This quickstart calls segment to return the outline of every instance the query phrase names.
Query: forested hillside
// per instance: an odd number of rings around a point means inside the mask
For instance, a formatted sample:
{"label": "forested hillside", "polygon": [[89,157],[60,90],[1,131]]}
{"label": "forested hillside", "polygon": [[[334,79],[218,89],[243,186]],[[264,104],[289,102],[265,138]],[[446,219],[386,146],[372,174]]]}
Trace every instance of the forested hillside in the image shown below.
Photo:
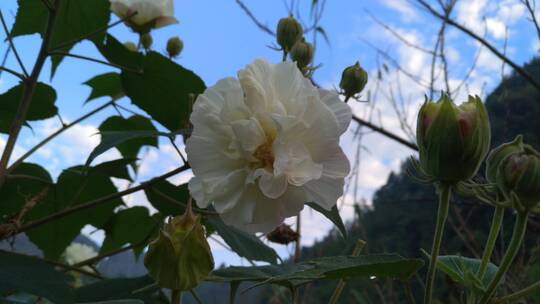
{"label": "forested hillside", "polygon": [[[404,162],[401,172],[391,174],[386,184],[378,190],[374,196],[372,208],[366,209],[356,208],[355,220],[349,224],[349,238],[345,241],[335,229],[322,240],[311,247],[305,247],[302,251],[302,258],[307,259],[318,256],[327,256],[351,253],[357,239],[365,240],[367,244],[362,253],[377,252],[397,252],[406,257],[423,257],[420,249],[429,249],[435,224],[436,204],[437,198],[433,186],[418,184],[406,175]],[[487,97],[486,102],[490,117],[493,137],[492,142],[493,147],[512,139],[518,134],[523,134],[525,141],[540,149],[540,93],[526,82],[522,77],[513,74],[507,78]],[[477,201],[454,196],[452,203],[441,254],[455,254],[459,252],[470,257],[480,257],[488,232],[492,209],[484,207]],[[531,218],[525,247],[530,250],[521,250],[514,269],[509,278],[510,286],[536,281],[540,276],[540,267],[536,261],[540,247],[540,218]],[[349,281],[341,298],[341,303],[382,303],[379,295],[395,295],[404,292],[400,282],[379,280],[375,278],[373,280]],[[304,296],[304,303],[327,303],[337,282],[326,282],[313,286],[308,286],[309,292],[301,292]],[[446,277],[446,283],[442,281],[444,277],[440,273],[437,293],[443,298],[449,299],[447,303],[457,303],[462,291]],[[501,248],[508,242],[512,229],[513,218],[510,211],[506,211],[504,230],[505,242],[498,242],[494,258],[495,262],[499,262]],[[524,67],[532,75],[540,75],[540,59],[535,59]],[[540,294],[533,301],[528,303],[540,303]],[[419,285],[420,278],[414,282]]]}

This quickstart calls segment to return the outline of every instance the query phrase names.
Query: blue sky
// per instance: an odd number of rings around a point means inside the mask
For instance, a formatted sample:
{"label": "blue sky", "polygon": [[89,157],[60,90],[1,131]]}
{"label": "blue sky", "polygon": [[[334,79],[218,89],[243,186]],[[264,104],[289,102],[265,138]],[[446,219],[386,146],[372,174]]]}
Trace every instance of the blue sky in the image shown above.
{"label": "blue sky", "polygon": [[[371,92],[372,102],[368,104],[352,103],[353,109],[358,116],[366,118],[372,113],[375,122],[403,136],[410,136],[403,124],[414,126],[414,115],[427,89],[409,79],[365,41],[386,52],[402,67],[424,82],[428,80],[431,55],[406,45],[374,21],[369,14],[384,22],[408,41],[428,49],[432,49],[439,29],[439,22],[409,0],[328,1],[320,24],[329,36],[329,46],[320,37],[314,63],[323,65],[315,74],[316,82],[327,88],[337,87],[343,67],[359,61],[370,74],[371,81],[366,91]],[[168,37],[179,36],[184,42],[184,50],[177,62],[196,72],[209,87],[222,77],[233,76],[248,63],[260,57],[276,63],[281,59],[281,54],[269,48],[275,39],[258,29],[234,0],[175,0],[175,14],[179,24],[153,31],[154,50],[163,51]],[[536,33],[527,18],[527,13],[517,0],[461,0],[457,6],[453,17],[478,33],[502,50],[505,42],[505,27],[508,26],[507,54],[520,65],[537,54],[540,45]],[[368,205],[374,191],[384,183],[389,172],[398,169],[401,160],[412,152],[376,134],[366,132],[361,139],[354,135],[354,125],[341,142],[352,163],[356,163],[356,154],[361,156],[357,167],[358,179],[351,179],[352,185],[340,204],[343,218],[352,218],[351,203],[363,201]],[[98,74],[114,70],[109,67],[66,57],[51,83],[49,76],[50,64],[46,65],[40,79],[53,85],[58,95],[57,105],[64,120],[71,121],[106,101],[105,99],[83,104],[90,91],[83,82]],[[63,168],[83,163],[89,152],[100,141],[95,131],[101,120],[116,113],[109,109],[82,123],[54,141],[29,160],[44,165],[55,177]],[[471,65],[478,51],[478,44],[450,27],[446,37],[451,87],[456,89]],[[461,100],[467,93],[485,96],[501,79],[501,62],[484,48],[480,53],[474,71],[467,82],[455,96]],[[160,150],[150,149],[142,153],[141,181],[168,171],[182,163],[169,143],[163,142]],[[244,2],[261,22],[274,29],[278,20],[288,14],[285,1],[244,0]],[[31,124],[34,130],[26,129],[21,133],[15,153],[19,155],[60,126],[57,118]],[[303,227],[305,244],[311,243],[331,228],[331,223],[306,209]],[[28,70],[33,65],[40,41],[37,35],[16,38],[15,43]],[[2,0],[0,7],[10,27],[13,22],[17,7],[15,0]],[[136,42],[138,38],[122,24],[110,30],[119,40]],[[82,42],[70,51],[90,57],[101,58],[91,43]],[[214,244],[217,263],[226,262],[234,264],[244,262]],[[17,80],[4,72],[0,78],[0,93],[17,84]],[[142,193],[126,199],[130,205],[145,205],[146,201]],[[384,61],[389,68],[377,86],[377,69]],[[308,5],[310,1],[305,0],[300,2],[303,19],[309,21]],[[10,54],[6,66],[18,69],[14,56]],[[120,155],[112,150],[100,159],[114,159]],[[172,179],[177,183],[186,182],[189,174]],[[391,95],[399,95],[397,106],[389,100]],[[397,108],[406,119],[400,123],[396,115]],[[276,247],[283,256],[292,248]],[[7,42],[0,45],[0,55],[6,51]],[[92,234],[96,241],[103,237],[101,232]],[[0,150],[6,140],[3,134],[0,138]],[[437,80],[436,89],[442,88],[442,81]],[[129,100],[122,100],[122,104],[129,105]],[[358,195],[351,194],[356,186]]]}

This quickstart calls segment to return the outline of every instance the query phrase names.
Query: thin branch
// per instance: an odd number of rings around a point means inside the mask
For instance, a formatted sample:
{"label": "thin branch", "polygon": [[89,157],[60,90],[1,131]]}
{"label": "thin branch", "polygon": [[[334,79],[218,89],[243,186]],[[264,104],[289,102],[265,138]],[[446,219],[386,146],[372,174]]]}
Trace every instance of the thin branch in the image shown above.
{"label": "thin branch", "polygon": [[6,34],[9,45],[13,52],[19,65],[22,70],[25,77],[25,78],[29,77],[29,75],[23,63],[13,42],[12,35],[11,37],[11,32],[9,31],[7,26],[3,15],[1,11],[0,12],[0,20],[2,24],[2,26]]}
{"label": "thin branch", "polygon": [[[5,181],[6,169],[20,132],[26,118],[32,99],[38,78],[48,55],[46,51],[50,42],[56,17],[56,10],[50,10],[45,31],[43,37],[42,43],[34,66],[31,74],[25,83],[19,106],[9,130],[9,136],[0,160],[0,186],[2,186]],[[55,0],[55,7],[58,7],[59,0]]]}
{"label": "thin branch", "polygon": [[393,133],[375,125],[368,121],[366,121],[361,118],[354,115],[353,115],[352,119],[359,124],[367,127],[372,130],[392,139],[405,146],[413,150],[418,151],[418,146],[414,143],[407,140]]}
{"label": "thin branch", "polygon": [[439,56],[437,53],[431,50],[422,47],[409,41],[399,33],[388,25],[383,22],[374,16],[369,10],[365,9],[365,11],[370,17],[374,21],[381,26],[390,33],[407,46],[408,46],[422,52],[435,56]]}
{"label": "thin branch", "polygon": [[1,66],[0,65],[0,70],[8,73],[19,78],[20,80],[24,81],[26,80],[25,76],[11,69]]}
{"label": "thin branch", "polygon": [[245,4],[240,0],[236,0],[236,2],[240,7],[246,14],[255,24],[257,27],[268,34],[272,36],[276,35],[274,31],[273,31],[267,26],[263,24],[259,21]]}
{"label": "thin branch", "polygon": [[93,58],[81,55],[64,52],[59,51],[56,51],[49,53],[52,56],[56,55],[58,56],[62,56],[71,57],[88,61],[98,63],[130,72],[139,74],[142,72],[137,70],[136,70],[122,66],[121,65]]}
{"label": "thin branch", "polygon": [[139,247],[143,246],[147,244],[148,238],[145,238],[144,240],[134,244],[124,247],[102,254],[96,256],[82,261],[74,264],[71,266],[75,267],[79,267],[89,265],[99,261],[103,259],[123,252]]}
{"label": "thin branch", "polygon": [[[180,207],[185,208],[187,207],[187,204],[179,201],[160,191],[154,188],[150,188],[150,192],[151,191],[155,193],[159,196],[168,201]],[[193,211],[205,215],[218,215],[218,213],[216,212],[211,211],[198,208],[194,207],[192,207]]]}
{"label": "thin branch", "polygon": [[113,104],[115,100],[114,99],[110,101],[82,116],[70,123],[62,127],[34,146],[18,159],[6,170],[8,174],[21,164],[25,160],[40,148],[59,135],[68,129],[86,119],[90,117],[104,109]]}
{"label": "thin branch", "polygon": [[527,72],[517,64],[511,60],[506,56],[499,51],[487,41],[473,32],[471,30],[456,22],[450,18],[442,15],[433,8],[427,3],[423,0],[415,0],[423,6],[434,16],[440,19],[446,21],[450,25],[451,25],[485,46],[495,55],[501,60],[505,62],[509,65],[519,74],[532,85],[537,89],[540,90],[540,84]]}
{"label": "thin branch", "polygon": [[[162,175],[142,183],[139,185],[119,192],[113,193],[97,199],[81,204],[74,204],[74,206],[34,221],[29,222],[21,226],[15,233],[16,234],[21,233],[56,220],[77,212],[91,208],[122,197],[145,189],[152,186],[158,182],[173,176],[189,169],[190,167],[188,163],[180,167]],[[11,236],[10,235],[0,237],[1,240]]]}
{"label": "thin branch", "polygon": [[87,39],[93,36],[106,31],[111,28],[130,19],[135,16],[137,13],[136,11],[129,15],[117,21],[88,33],[76,38],[66,42],[60,44],[49,49],[49,52],[52,52],[60,50],[70,46],[79,42],[85,39]]}
{"label": "thin branch", "polygon": [[526,7],[530,15],[530,21],[532,22],[536,29],[539,40],[540,40],[540,27],[538,23],[535,11],[535,8],[533,4],[532,6],[529,0],[521,0],[521,1]]}

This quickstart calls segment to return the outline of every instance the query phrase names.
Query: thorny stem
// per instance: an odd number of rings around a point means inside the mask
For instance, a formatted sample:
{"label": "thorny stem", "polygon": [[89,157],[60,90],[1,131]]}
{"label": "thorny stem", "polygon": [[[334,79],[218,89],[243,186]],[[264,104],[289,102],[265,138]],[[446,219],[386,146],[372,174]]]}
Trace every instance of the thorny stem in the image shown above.
{"label": "thorny stem", "polygon": [[497,206],[494,212],[493,216],[490,230],[482,258],[481,265],[479,269],[478,276],[479,279],[482,280],[487,270],[488,265],[499,234],[503,219],[504,215],[504,208],[500,206]]}
{"label": "thorny stem", "polygon": [[429,264],[428,272],[426,278],[426,287],[424,297],[424,304],[428,304],[432,303],[433,287],[436,271],[437,260],[439,253],[443,235],[444,231],[444,228],[448,214],[451,190],[450,186],[443,183],[440,187],[439,200],[440,198],[439,204],[435,232],[431,250],[431,254]]}
{"label": "thorny stem", "polygon": [[526,231],[528,215],[528,212],[519,212],[517,215],[513,233],[510,243],[504,256],[497,272],[487,288],[487,289],[479,303],[482,304],[487,304],[493,296],[501,280],[508,270],[511,264],[518,252]]}

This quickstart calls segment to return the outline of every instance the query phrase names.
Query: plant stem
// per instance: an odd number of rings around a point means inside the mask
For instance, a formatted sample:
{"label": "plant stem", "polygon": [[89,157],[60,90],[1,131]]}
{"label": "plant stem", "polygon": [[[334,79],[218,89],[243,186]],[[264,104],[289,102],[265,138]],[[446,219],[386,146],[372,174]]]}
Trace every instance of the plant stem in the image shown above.
{"label": "plant stem", "polygon": [[139,71],[126,67],[113,63],[81,55],[64,52],[59,51],[55,51],[50,53],[50,55],[54,55],[61,56],[71,57],[79,59],[97,63],[105,65],[122,70],[130,72],[139,74],[143,72]]}
{"label": "plant stem", "polygon": [[437,260],[444,231],[444,228],[448,214],[450,197],[451,191],[451,187],[446,184],[441,184],[440,188],[439,199],[439,204],[435,232],[431,250],[431,254],[429,266],[427,275],[426,280],[426,287],[424,297],[424,304],[429,304],[432,302],[433,286],[436,272],[436,268]]}
{"label": "plant stem", "polygon": [[95,114],[113,104],[114,104],[114,99],[108,102],[86,114],[82,116],[70,123],[62,127],[34,146],[18,159],[7,169],[7,173],[11,172],[25,160],[40,148],[59,135],[68,129]]}
{"label": "plant stem", "polygon": [[499,234],[503,219],[504,215],[504,208],[500,206],[497,206],[494,212],[493,216],[490,230],[482,258],[481,265],[479,269],[478,276],[479,279],[482,280],[487,270],[488,265]]}
{"label": "plant stem", "polygon": [[0,67],[0,71],[4,71],[14,76],[15,76],[21,80],[24,81],[26,80],[25,76],[11,69],[1,66]]}
{"label": "plant stem", "polygon": [[[47,49],[51,39],[56,16],[56,9],[50,9],[48,19],[42,43],[35,64],[29,77],[24,83],[24,87],[20,103],[12,123],[10,127],[9,136],[0,160],[0,186],[2,186],[5,181],[6,171],[10,158],[15,146],[18,136],[26,118],[27,113],[29,109],[38,78],[48,55]],[[60,1],[56,0],[53,7],[57,8]]]}
{"label": "plant stem", "polygon": [[[168,178],[189,169],[190,165],[186,164],[162,175],[142,183],[135,187],[130,188],[120,192],[112,193],[103,197],[84,203],[78,204],[72,204],[75,206],[64,209],[58,212],[23,225],[14,233],[16,234],[21,233],[64,217],[73,213],[97,206],[107,202],[145,189],[153,185],[158,182]],[[15,234],[7,234],[5,235],[0,235],[0,240],[10,237]]]}
{"label": "plant stem", "polygon": [[171,304],[181,304],[182,300],[182,292],[178,290],[171,290]]}
{"label": "plant stem", "polygon": [[514,226],[514,231],[510,243],[506,252],[502,260],[498,270],[493,279],[490,283],[479,304],[487,304],[494,294],[501,280],[508,270],[511,264],[518,252],[526,231],[527,224],[528,212],[518,212]]}
{"label": "plant stem", "polygon": [[413,294],[411,288],[410,282],[403,282],[404,287],[406,296],[407,296],[408,302],[411,304],[416,304],[416,302]]}
{"label": "plant stem", "polygon": [[[344,289],[346,283],[344,279],[340,279],[329,301],[330,304],[337,304],[337,302],[343,289]],[[355,257],[359,255],[366,243],[365,241],[358,239],[351,255],[351,256]]]}
{"label": "plant stem", "polygon": [[514,301],[524,297],[531,293],[537,289],[540,289],[540,281],[537,282],[527,287],[512,294],[503,297],[497,300],[496,300],[494,304],[500,304]]}
{"label": "plant stem", "polygon": [[6,34],[9,45],[13,52],[19,65],[23,72],[24,76],[25,77],[29,77],[27,70],[26,70],[22,61],[16,49],[11,36],[11,32],[8,30],[4,17],[0,10],[0,20],[3,28]]}

